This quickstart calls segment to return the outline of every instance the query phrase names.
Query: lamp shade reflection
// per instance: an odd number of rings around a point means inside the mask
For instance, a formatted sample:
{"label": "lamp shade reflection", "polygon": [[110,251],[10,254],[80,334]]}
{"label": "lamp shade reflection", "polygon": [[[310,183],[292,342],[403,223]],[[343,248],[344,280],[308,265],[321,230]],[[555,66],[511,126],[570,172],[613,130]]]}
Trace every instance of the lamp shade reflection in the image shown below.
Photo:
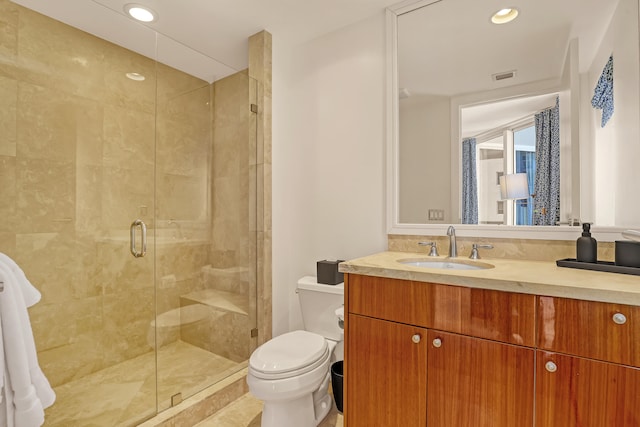
{"label": "lamp shade reflection", "polygon": [[504,175],[499,178],[501,197],[504,200],[526,199],[530,197],[528,186],[527,173],[516,173],[514,174],[508,174]]}

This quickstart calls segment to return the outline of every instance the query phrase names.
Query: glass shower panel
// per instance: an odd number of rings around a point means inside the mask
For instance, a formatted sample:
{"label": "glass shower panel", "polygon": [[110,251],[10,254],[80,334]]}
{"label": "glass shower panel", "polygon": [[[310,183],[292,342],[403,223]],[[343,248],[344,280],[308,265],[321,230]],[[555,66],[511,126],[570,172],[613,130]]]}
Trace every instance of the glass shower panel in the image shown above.
{"label": "glass shower panel", "polygon": [[[157,88],[158,108],[157,112],[156,215],[155,225],[157,314],[154,325],[157,350],[158,386],[158,410],[163,410],[245,367],[250,353],[251,331],[256,326],[256,189],[255,180],[256,122],[250,106],[255,100],[256,85],[251,83],[246,71],[237,73],[212,83],[180,70],[159,63]],[[196,62],[209,60],[183,46],[181,55],[191,55]],[[165,47],[160,37],[157,50],[162,57]]]}
{"label": "glass shower panel", "polygon": [[[41,301],[29,309],[40,364],[58,396],[55,404],[46,410],[45,426],[132,425],[156,413],[155,341],[147,335],[154,316],[154,247],[149,245],[146,257],[134,258],[129,249],[129,226],[135,218],[154,224],[156,72],[156,62],[6,0],[0,2],[0,185],[3,203],[0,209],[0,250],[15,260],[42,294]],[[135,81],[126,77],[131,71],[140,74]],[[154,36],[148,49],[155,51]]]}

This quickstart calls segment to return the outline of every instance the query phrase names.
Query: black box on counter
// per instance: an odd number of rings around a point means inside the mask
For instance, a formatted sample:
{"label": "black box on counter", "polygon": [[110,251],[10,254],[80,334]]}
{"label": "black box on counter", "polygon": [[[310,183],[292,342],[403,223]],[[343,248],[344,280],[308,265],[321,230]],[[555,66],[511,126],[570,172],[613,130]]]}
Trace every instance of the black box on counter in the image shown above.
{"label": "black box on counter", "polygon": [[619,266],[632,267],[640,267],[640,242],[630,241],[615,241],[615,265]]}
{"label": "black box on counter", "polygon": [[324,260],[317,262],[317,282],[322,284],[335,285],[344,282],[344,275],[338,271],[338,264],[345,260]]}

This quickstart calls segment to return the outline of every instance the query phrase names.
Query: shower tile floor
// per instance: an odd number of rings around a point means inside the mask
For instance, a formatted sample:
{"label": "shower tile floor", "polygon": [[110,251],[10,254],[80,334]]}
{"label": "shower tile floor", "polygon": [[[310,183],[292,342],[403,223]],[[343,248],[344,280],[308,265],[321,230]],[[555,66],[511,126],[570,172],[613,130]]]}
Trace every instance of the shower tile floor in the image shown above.
{"label": "shower tile floor", "polygon": [[[157,361],[153,351],[105,369],[88,375],[55,388],[57,399],[55,404],[46,410],[45,427],[63,426],[68,427],[97,427],[134,426],[139,422],[156,414],[156,388],[158,392],[158,406],[161,411],[171,406],[171,396],[181,392],[183,399],[245,367],[247,363],[238,363],[186,343],[178,341],[162,347],[158,353]],[[159,380],[156,385],[156,362],[159,370]]]}
{"label": "shower tile floor", "polygon": [[[212,416],[194,426],[195,427],[260,427],[261,422],[262,402],[256,399],[249,394],[245,394]],[[334,404],[332,408],[327,416],[318,427],[343,427],[343,416],[337,410]],[[296,427],[294,426],[281,426],[284,427]]]}

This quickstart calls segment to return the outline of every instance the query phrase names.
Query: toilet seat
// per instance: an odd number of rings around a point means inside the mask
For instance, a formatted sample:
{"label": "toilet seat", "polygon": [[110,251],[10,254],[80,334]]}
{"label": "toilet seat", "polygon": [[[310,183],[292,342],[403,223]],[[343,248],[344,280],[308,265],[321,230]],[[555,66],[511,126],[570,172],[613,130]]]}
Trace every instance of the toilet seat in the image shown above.
{"label": "toilet seat", "polygon": [[281,335],[264,344],[254,351],[249,360],[249,369],[255,378],[268,379],[283,379],[301,375],[313,370],[324,363],[330,356],[331,350],[324,337],[314,333],[298,330]]}

